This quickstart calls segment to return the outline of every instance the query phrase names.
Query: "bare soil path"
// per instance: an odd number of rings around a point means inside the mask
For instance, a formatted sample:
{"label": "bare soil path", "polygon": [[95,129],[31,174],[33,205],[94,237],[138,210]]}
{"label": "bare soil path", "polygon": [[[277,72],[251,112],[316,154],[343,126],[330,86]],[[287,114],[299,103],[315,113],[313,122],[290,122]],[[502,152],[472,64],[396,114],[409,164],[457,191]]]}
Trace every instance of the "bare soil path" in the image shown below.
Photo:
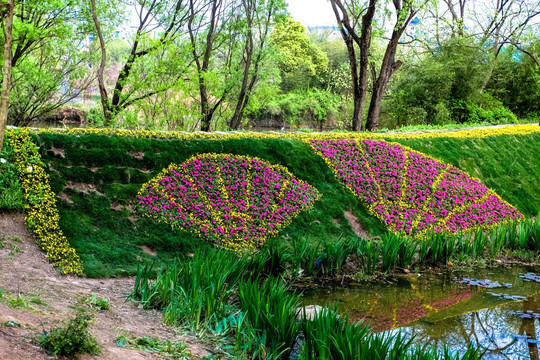
{"label": "bare soil path", "polygon": [[[96,312],[96,322],[91,328],[91,332],[97,339],[102,351],[100,356],[83,355],[80,359],[157,359],[162,358],[157,354],[117,346],[116,336],[127,334],[134,337],[157,337],[174,341],[182,340],[187,344],[194,360],[210,354],[196,339],[178,335],[173,328],[165,326],[161,323],[162,317],[160,312],[143,310],[134,303],[125,299],[132,289],[134,278],[96,279],[81,278],[62,275],[50,265],[26,228],[23,213],[0,213],[0,289],[2,296],[0,303],[0,360],[37,360],[54,358],[38,347],[36,339],[38,334],[55,327],[61,326],[61,321],[74,317],[73,306],[81,299],[94,293],[96,297],[109,299],[110,310]],[[19,299],[33,309],[10,306],[9,301]]]}

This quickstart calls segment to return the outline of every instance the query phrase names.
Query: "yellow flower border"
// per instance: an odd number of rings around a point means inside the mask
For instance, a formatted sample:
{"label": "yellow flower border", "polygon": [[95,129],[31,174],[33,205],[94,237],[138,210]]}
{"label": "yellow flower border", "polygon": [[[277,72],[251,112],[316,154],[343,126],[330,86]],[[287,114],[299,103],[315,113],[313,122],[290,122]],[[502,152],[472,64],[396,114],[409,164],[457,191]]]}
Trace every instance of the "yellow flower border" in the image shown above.
{"label": "yellow flower border", "polygon": [[357,132],[336,132],[314,133],[275,133],[245,132],[214,132],[210,133],[202,132],[192,132],[145,130],[116,129],[104,128],[38,129],[32,130],[36,133],[47,133],[73,135],[88,135],[92,134],[105,135],[113,135],[123,137],[169,139],[191,140],[192,139],[212,140],[243,139],[247,138],[254,139],[292,139],[304,141],[311,139],[330,139],[334,138],[347,139],[414,139],[437,138],[443,137],[448,138],[484,138],[493,136],[508,135],[527,135],[535,133],[540,133],[540,126],[527,124],[528,125],[513,125],[496,128],[485,128],[451,131],[440,131],[412,133],[379,133]]}
{"label": "yellow flower border", "polygon": [[59,214],[56,205],[56,197],[50,186],[50,177],[46,172],[37,147],[30,135],[30,129],[8,129],[6,133],[15,156],[15,161],[24,197],[27,202],[26,208],[27,212],[25,219],[28,227],[36,237],[36,242],[45,253],[47,259],[60,269],[65,274],[81,275],[83,271],[83,265],[79,256],[69,243],[59,226]]}

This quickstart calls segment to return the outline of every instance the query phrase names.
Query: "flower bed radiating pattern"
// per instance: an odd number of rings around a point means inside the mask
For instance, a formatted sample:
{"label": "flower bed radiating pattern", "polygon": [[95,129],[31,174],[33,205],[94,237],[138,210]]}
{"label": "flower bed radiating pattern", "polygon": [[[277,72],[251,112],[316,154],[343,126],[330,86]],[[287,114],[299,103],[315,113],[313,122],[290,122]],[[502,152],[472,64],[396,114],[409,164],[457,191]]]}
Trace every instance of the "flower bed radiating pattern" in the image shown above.
{"label": "flower bed radiating pattern", "polygon": [[296,179],[283,167],[269,164],[259,159],[233,155],[203,154],[192,158],[180,165],[172,164],[154,179],[143,187],[139,195],[139,205],[144,214],[182,229],[196,233],[206,240],[226,248],[237,251],[248,248],[253,248],[263,243],[267,237],[275,235],[281,229],[288,225],[297,214],[311,206],[318,196],[316,189],[305,183]]}
{"label": "flower bed radiating pattern", "polygon": [[439,232],[459,232],[485,228],[523,217],[516,209],[504,201],[480,182],[458,169],[398,144],[388,143],[382,140],[365,139],[361,140],[341,139],[315,139],[309,141],[311,145],[325,160],[334,171],[337,178],[368,206],[371,212],[385,223],[393,231],[400,231],[410,234],[420,234],[428,231]]}

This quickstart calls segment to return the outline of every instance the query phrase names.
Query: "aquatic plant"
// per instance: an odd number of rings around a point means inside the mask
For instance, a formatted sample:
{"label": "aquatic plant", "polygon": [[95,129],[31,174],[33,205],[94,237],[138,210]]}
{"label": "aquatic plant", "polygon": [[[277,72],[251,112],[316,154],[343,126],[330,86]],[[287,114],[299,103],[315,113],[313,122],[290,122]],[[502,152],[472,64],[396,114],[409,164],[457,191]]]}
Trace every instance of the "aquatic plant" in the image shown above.
{"label": "aquatic plant", "polygon": [[267,350],[267,357],[273,358],[288,359],[292,351],[294,345],[300,333],[301,322],[297,321],[297,310],[300,305],[300,295],[289,293],[290,288],[279,278],[268,278],[259,286],[257,279],[252,279],[239,283],[237,293],[240,307],[251,327],[256,330],[254,340]]}
{"label": "aquatic plant", "polygon": [[396,265],[399,259],[400,249],[402,249],[402,243],[403,241],[398,234],[387,233],[382,238],[382,270],[386,272],[393,269]]}
{"label": "aquatic plant", "polygon": [[312,205],[318,196],[317,190],[309,185],[295,178],[283,167],[269,164],[256,158],[223,154],[205,154],[195,156],[180,165],[172,164],[154,179],[143,186],[139,195],[139,206],[144,214],[176,227],[199,234],[205,240],[231,250],[253,249],[263,244],[266,238],[276,235],[282,228],[286,227],[295,216]]}
{"label": "aquatic plant", "polygon": [[363,272],[368,275],[370,275],[374,273],[376,269],[378,258],[379,260],[380,249],[382,245],[382,242],[372,239],[365,239],[359,243],[357,250],[358,255],[363,259]]}
{"label": "aquatic plant", "polygon": [[433,232],[454,233],[479,229],[486,229],[524,217],[516,209],[507,203],[477,180],[465,173],[451,166],[400,145],[379,140],[365,139],[360,140],[346,139],[314,139],[309,141],[314,150],[321,155],[334,172],[337,178],[367,206],[371,213],[383,221],[391,231],[409,234],[423,234]]}
{"label": "aquatic plant", "polygon": [[304,339],[300,353],[300,359],[404,359],[413,340],[400,333],[394,334],[373,334],[365,324],[357,322],[351,322],[348,315],[340,315],[335,311],[328,309],[324,309],[317,313],[312,321],[305,321],[302,325],[302,331]]}
{"label": "aquatic plant", "polygon": [[189,326],[194,329],[201,329],[206,323],[214,321],[227,315],[227,308],[231,291],[243,276],[249,276],[252,272],[246,271],[248,260],[236,257],[222,251],[210,251],[205,253],[196,251],[191,261],[173,261],[160,270],[155,281],[151,281],[152,273],[148,266],[140,269],[136,278],[133,291],[129,297],[134,300],[139,301],[146,308],[164,309],[164,323]]}

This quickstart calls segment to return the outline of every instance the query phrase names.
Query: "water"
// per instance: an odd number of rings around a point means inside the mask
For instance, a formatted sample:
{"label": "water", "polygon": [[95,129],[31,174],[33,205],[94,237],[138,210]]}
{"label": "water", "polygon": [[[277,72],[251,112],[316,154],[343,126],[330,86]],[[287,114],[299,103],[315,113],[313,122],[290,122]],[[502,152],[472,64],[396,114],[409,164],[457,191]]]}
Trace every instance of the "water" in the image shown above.
{"label": "water", "polygon": [[509,268],[485,269],[468,272],[456,272],[437,275],[427,274],[419,276],[417,274],[400,277],[395,285],[382,285],[364,284],[345,288],[321,289],[305,294],[303,300],[306,305],[313,304],[338,308],[340,312],[349,314],[351,319],[369,321],[374,331],[401,331],[414,336],[418,346],[429,346],[436,347],[449,346],[453,352],[462,352],[470,343],[486,351],[485,359],[539,359],[538,343],[540,339],[540,275],[540,268],[534,269],[515,266]]}

